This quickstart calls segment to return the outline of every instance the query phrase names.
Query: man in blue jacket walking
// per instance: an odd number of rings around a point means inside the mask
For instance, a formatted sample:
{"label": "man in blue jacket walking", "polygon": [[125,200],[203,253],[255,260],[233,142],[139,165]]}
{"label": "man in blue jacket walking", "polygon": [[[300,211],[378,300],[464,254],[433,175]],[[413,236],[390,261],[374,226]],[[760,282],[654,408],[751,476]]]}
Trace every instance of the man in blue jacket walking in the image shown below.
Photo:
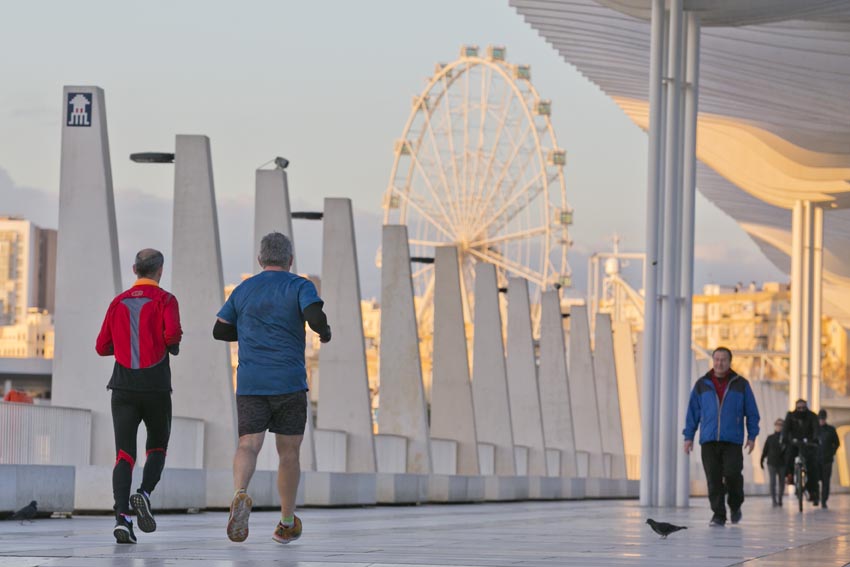
{"label": "man in blue jacket walking", "polygon": [[[744,500],[743,461],[742,445],[746,446],[748,453],[752,453],[755,440],[759,432],[759,413],[750,383],[731,369],[732,353],[728,348],[718,347],[712,354],[714,368],[696,382],[692,390],[687,411],[684,433],[684,451],[689,454],[693,448],[693,441],[697,428],[701,428],[700,435],[701,455],[708,486],[708,495],[713,513],[710,526],[725,527],[727,514],[725,499],[727,494],[732,523],[736,524],[742,519],[741,506]],[[744,418],[746,418],[746,444],[744,433]]]}

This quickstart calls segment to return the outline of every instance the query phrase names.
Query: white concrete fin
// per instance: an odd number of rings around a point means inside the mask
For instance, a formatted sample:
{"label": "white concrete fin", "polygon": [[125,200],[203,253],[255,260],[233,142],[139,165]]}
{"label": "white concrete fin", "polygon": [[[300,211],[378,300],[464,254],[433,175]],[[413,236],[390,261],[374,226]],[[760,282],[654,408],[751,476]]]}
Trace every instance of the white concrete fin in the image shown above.
{"label": "white concrete fin", "polygon": [[231,467],[237,439],[236,412],[229,344],[211,339],[211,330],[224,299],[223,278],[219,232],[209,137],[200,135],[177,135],[175,149],[175,176],[173,222],[172,290],[179,302],[183,332],[180,355],[171,358],[174,414],[205,420],[204,468],[227,469]]}
{"label": "white concrete fin", "polygon": [[109,396],[104,389],[109,380],[113,365],[112,357],[97,357],[93,345],[110,302],[121,290],[117,234],[104,91],[96,86],[65,86],[62,97],[63,116],[55,300],[55,338],[52,387],[53,404],[92,410],[91,465],[110,465],[114,463],[115,453]]}
{"label": "white concrete fin", "polygon": [[[623,446],[627,461],[627,474],[629,478],[639,478],[639,457],[641,453],[641,426],[638,383],[636,374],[635,351],[633,345],[630,324],[625,321],[617,321],[612,324],[614,347],[614,356],[620,407],[620,412],[623,434]],[[629,462],[634,469],[628,470]]]}
{"label": "white concrete fin", "polygon": [[539,384],[542,419],[546,448],[560,450],[560,476],[574,477],[577,472],[574,432],[566,360],[565,341],[560,303],[558,292],[553,290],[542,293],[541,318]]}
{"label": "white concrete fin", "polygon": [[[589,477],[603,477],[604,473],[602,457],[603,449],[601,434],[601,422],[598,409],[597,396],[591,350],[587,307],[583,305],[573,305],[570,312],[569,355],[569,370],[570,398],[572,410],[576,450],[581,453],[586,464],[586,472]],[[583,468],[580,461],[579,472]]]}
{"label": "white concrete fin", "polygon": [[457,467],[453,474],[464,475],[479,475],[479,467],[476,430],[470,381],[466,337],[463,316],[457,248],[450,246],[435,248],[434,333],[431,402],[430,431],[432,439],[457,441]]}
{"label": "white concrete fin", "polygon": [[[288,178],[285,170],[277,168],[272,170],[257,169],[255,173],[255,197],[253,254],[251,267],[255,273],[260,269],[257,260],[259,253],[259,248],[262,237],[272,232],[279,232],[285,235],[294,243],[291,215],[290,200],[288,188]],[[292,272],[297,273],[295,261],[297,256],[293,262]]]}
{"label": "white concrete fin", "polygon": [[502,326],[495,266],[480,261],[475,267],[475,296],[472,388],[477,432],[479,442],[495,445],[495,474],[501,476],[514,476],[516,472],[512,418],[507,385],[506,365],[502,335]]}
{"label": "white concrete fin", "polygon": [[514,443],[527,448],[527,466],[528,474],[534,476],[547,476],[546,460],[537,372],[532,332],[528,283],[527,279],[511,277],[508,282],[508,302],[507,359],[506,366]]}
{"label": "white concrete fin", "polygon": [[318,419],[317,428],[343,431],[347,433],[347,458],[346,473],[365,473],[376,472],[376,463],[360,298],[360,288],[351,199],[344,198],[326,198],[324,204],[322,273],[322,295],[329,324],[333,330],[333,340],[322,346],[319,353],[320,369]]}
{"label": "white concrete fin", "polygon": [[397,435],[407,439],[406,470],[401,472],[425,474],[432,472],[429,432],[420,358],[419,343],[411,274],[407,227],[402,225],[384,225],[382,239],[380,358],[380,407],[378,413],[378,429],[381,434]]}
{"label": "white concrete fin", "polygon": [[612,324],[610,315],[606,313],[599,313],[596,317],[595,335],[594,370],[599,407],[603,449],[604,453],[612,455],[611,478],[626,478],[624,444],[617,376],[616,371]]}

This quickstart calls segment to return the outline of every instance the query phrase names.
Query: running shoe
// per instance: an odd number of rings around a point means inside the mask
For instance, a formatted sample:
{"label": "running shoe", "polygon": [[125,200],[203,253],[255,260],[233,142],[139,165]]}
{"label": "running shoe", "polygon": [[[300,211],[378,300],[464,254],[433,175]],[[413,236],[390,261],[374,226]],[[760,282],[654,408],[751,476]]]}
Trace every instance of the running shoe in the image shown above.
{"label": "running shoe", "polygon": [[157,526],[154,516],[152,515],[149,498],[140,490],[130,496],[130,502],[131,508],[135,511],[139,527],[142,532],[149,533],[154,532]]}
{"label": "running shoe", "polygon": [[228,538],[234,542],[242,542],[247,539],[249,532],[249,518],[253,503],[251,498],[245,491],[240,491],[233,498],[230,509],[230,514],[226,529]]}
{"label": "running shoe", "polygon": [[292,526],[286,527],[280,521],[278,524],[273,535],[273,540],[282,544],[287,544],[300,538],[302,533],[302,522],[298,516],[294,516],[294,522]]}
{"label": "running shoe", "polygon": [[113,534],[118,544],[133,544],[137,543],[137,540],[133,530],[133,523],[120,515],[116,519],[116,523],[113,530]]}

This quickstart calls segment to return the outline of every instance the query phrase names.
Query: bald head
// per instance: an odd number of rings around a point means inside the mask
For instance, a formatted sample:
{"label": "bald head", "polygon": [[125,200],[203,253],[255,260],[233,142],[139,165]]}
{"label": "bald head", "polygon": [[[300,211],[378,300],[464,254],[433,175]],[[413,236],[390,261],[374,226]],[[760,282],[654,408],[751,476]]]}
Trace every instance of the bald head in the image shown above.
{"label": "bald head", "polygon": [[140,251],[136,254],[133,270],[136,275],[141,278],[155,279],[158,283],[161,277],[164,263],[164,256],[160,251],[149,248]]}

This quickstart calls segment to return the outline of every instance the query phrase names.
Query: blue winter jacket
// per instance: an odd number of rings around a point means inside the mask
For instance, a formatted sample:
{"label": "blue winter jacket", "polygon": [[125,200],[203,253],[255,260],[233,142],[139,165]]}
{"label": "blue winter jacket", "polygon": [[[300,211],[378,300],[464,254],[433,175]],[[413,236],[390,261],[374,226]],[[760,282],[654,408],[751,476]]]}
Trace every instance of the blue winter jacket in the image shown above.
{"label": "blue winter jacket", "polygon": [[731,370],[729,380],[722,403],[719,398],[711,378],[711,372],[700,378],[693,387],[687,411],[685,428],[683,432],[685,440],[693,440],[698,426],[700,429],[700,444],[717,441],[733,443],[739,445],[744,445],[744,418],[746,418],[747,438],[754,441],[759,432],[759,413],[752,389],[748,381]]}

